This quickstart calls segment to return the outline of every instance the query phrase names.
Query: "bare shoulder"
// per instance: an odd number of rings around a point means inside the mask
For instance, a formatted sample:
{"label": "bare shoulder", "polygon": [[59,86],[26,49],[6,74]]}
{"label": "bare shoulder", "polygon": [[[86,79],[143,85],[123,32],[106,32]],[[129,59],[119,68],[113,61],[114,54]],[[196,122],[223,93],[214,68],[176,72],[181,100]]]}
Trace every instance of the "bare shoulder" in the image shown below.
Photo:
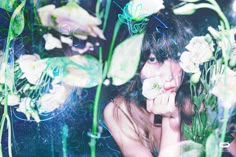
{"label": "bare shoulder", "polygon": [[124,99],[121,97],[117,97],[119,98],[115,98],[114,100],[107,104],[105,108],[103,113],[104,115],[104,119],[109,129],[112,129],[114,127],[119,127],[120,130],[124,128],[124,127],[127,128],[127,126],[131,126],[132,121],[130,116],[125,106]]}
{"label": "bare shoulder", "polygon": [[[135,124],[133,124],[132,119],[128,113],[125,104],[123,100],[122,102],[122,98],[117,98],[112,102],[108,103],[104,110],[104,119],[108,128],[112,135],[114,139],[120,148],[122,152],[125,157],[131,157],[140,156],[150,157],[152,156],[149,149],[144,146],[141,142],[135,130]],[[116,108],[117,107],[120,109],[116,110],[117,113],[114,112]]]}

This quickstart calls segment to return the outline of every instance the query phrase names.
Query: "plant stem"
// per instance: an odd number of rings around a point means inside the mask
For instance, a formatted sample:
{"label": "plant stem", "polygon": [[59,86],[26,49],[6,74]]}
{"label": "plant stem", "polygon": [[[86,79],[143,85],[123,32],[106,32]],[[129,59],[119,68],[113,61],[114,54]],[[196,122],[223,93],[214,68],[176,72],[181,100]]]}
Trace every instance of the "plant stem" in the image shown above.
{"label": "plant stem", "polygon": [[62,147],[63,151],[63,157],[67,157],[67,144],[68,130],[68,126],[66,124],[63,126],[62,135],[62,143],[63,149]]}
{"label": "plant stem", "polygon": [[[102,82],[97,86],[96,91],[96,93],[95,98],[93,112],[93,119],[92,130],[92,134],[96,136],[97,135],[98,119],[98,109],[99,103],[102,87]],[[90,144],[91,150],[91,157],[96,157],[96,138],[92,137],[91,138]],[[99,62],[102,63],[102,49],[100,46],[99,51]]]}
{"label": "plant stem", "polygon": [[[4,110],[1,121],[0,132],[0,144],[2,141],[3,130],[5,122],[5,121],[8,115],[8,90],[6,82],[6,79],[5,80],[4,93],[5,97],[4,106]],[[8,61],[9,53],[11,38],[10,40],[11,29],[10,31],[11,27],[11,23],[10,26],[10,30],[9,28],[8,33],[6,47],[4,57],[4,63],[6,66],[4,70],[4,78],[8,78],[7,77],[7,71],[9,71],[8,68]],[[2,145],[0,145],[0,156],[4,156],[2,154]],[[9,153],[9,157],[10,155],[12,153]],[[9,149],[11,150],[10,147]],[[10,125],[9,127],[11,127]]]}
{"label": "plant stem", "polygon": [[[224,111],[223,124],[221,132],[221,136],[220,143],[223,143],[225,138],[226,130],[228,119],[228,113],[229,109],[228,108],[224,108]],[[218,154],[218,157],[221,157],[222,155],[222,148],[221,146]]]}
{"label": "plant stem", "polygon": [[97,0],[96,7],[96,17],[101,18],[99,12],[100,12],[101,0]]}
{"label": "plant stem", "polygon": [[107,25],[108,17],[110,9],[111,4],[111,0],[108,0],[106,1],[107,5],[106,3],[105,13],[103,27],[103,33],[105,30]]}
{"label": "plant stem", "polygon": [[215,11],[219,16],[223,22],[224,25],[221,25],[224,29],[229,30],[230,28],[229,22],[228,21],[224,14],[220,8],[218,4],[215,4],[214,6],[210,4],[206,3],[201,3],[196,5],[196,9],[205,8],[207,8]]}
{"label": "plant stem", "polygon": [[122,23],[118,20],[116,21],[118,22],[116,22],[113,35],[110,48],[109,51],[108,57],[107,60],[108,71],[109,71],[112,57],[113,53],[114,46],[117,35],[119,31],[120,27]]}

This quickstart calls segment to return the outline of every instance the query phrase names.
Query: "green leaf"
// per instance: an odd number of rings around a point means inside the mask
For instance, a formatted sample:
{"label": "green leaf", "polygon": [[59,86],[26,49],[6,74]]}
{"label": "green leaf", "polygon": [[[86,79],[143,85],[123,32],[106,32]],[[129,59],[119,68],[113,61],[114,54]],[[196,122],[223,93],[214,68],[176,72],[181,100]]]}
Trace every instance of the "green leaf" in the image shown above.
{"label": "green leaf", "polygon": [[181,157],[201,157],[204,153],[204,149],[203,145],[190,140],[186,141],[182,141],[180,144],[181,152]]}
{"label": "green leaf", "polygon": [[182,128],[184,137],[188,140],[192,139],[192,136],[191,127],[187,125],[187,124],[183,122],[182,124]]}
{"label": "green leaf", "polygon": [[0,8],[1,8],[9,12],[12,12],[14,9],[14,4],[16,0],[1,0],[0,4]]}
{"label": "green leaf", "polygon": [[193,96],[193,102],[197,107],[198,111],[199,110],[202,103],[203,103],[203,98],[204,100],[205,95],[203,92],[201,95],[197,96]]}
{"label": "green leaf", "polygon": [[121,85],[125,83],[131,79],[135,74],[136,73],[140,58],[142,41],[144,34],[141,34],[130,37],[116,47],[114,51],[114,53],[112,57],[111,64],[108,74],[108,78],[112,78],[112,81],[113,85]]}
{"label": "green leaf", "polygon": [[73,55],[75,56],[67,57],[55,57],[46,59],[47,61],[47,67],[46,72],[51,76],[58,79],[64,83],[70,85],[70,86],[74,86],[82,88],[88,88],[93,87],[97,85],[102,82],[102,64],[94,57],[90,55]]}
{"label": "green leaf", "polygon": [[213,157],[217,156],[219,149],[219,147],[217,141],[219,141],[219,137],[218,139],[217,134],[215,130],[208,138],[206,144],[206,157]]}
{"label": "green leaf", "polygon": [[24,18],[24,8],[26,1],[27,0],[24,0],[15,10],[13,13],[13,14],[11,18],[9,30],[9,39],[11,40],[15,38],[23,32],[24,28],[25,21]]}

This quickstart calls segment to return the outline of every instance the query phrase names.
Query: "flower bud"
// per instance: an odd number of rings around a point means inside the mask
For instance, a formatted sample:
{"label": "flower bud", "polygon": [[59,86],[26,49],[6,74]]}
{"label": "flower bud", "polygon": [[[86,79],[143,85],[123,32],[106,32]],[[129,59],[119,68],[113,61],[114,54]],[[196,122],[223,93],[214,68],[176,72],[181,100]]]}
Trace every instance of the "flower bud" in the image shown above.
{"label": "flower bud", "polygon": [[190,15],[194,13],[195,13],[196,9],[197,9],[195,4],[191,3],[189,3],[187,4],[177,8],[173,9],[173,12],[178,15]]}
{"label": "flower bud", "polygon": [[195,73],[191,76],[190,81],[193,83],[198,83],[201,75],[201,72],[196,72],[198,73]]}

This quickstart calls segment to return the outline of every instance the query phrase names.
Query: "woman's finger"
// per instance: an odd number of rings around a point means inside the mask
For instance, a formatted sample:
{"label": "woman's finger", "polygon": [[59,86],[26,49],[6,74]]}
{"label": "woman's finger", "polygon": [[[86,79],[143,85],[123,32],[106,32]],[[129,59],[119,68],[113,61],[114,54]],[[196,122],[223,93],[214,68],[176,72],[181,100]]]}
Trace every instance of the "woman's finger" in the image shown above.
{"label": "woman's finger", "polygon": [[146,99],[146,108],[148,112],[152,112],[154,102],[153,99]]}

